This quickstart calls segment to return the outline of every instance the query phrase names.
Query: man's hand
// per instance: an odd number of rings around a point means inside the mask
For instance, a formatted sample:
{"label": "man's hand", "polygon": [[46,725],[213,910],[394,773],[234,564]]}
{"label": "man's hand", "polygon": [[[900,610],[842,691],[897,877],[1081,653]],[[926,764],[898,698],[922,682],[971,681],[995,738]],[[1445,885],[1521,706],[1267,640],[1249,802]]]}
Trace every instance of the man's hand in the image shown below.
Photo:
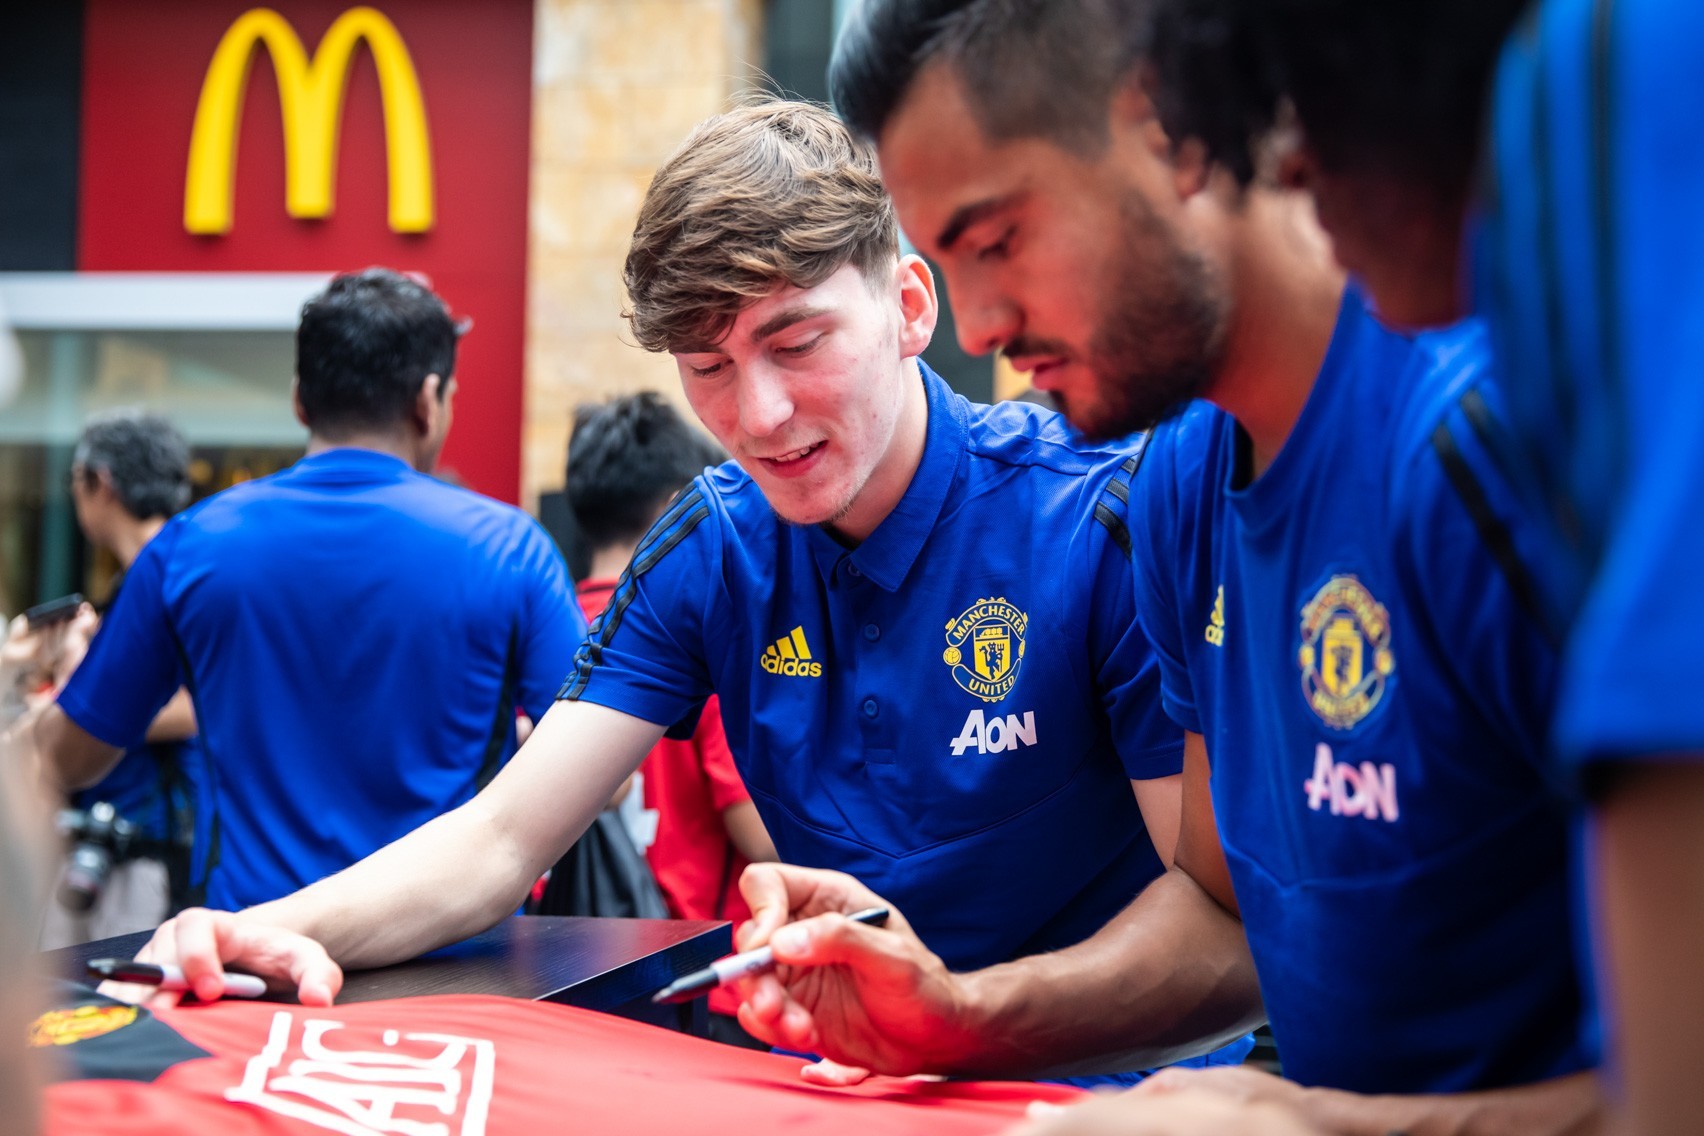
{"label": "man's hand", "polygon": [[66,684],[85,658],[90,644],[101,622],[93,607],[85,602],[74,617],[55,628],[51,638],[51,658],[48,660],[56,692]]}
{"label": "man's hand", "polygon": [[1009,1136],[1322,1136],[1322,1132],[1285,1107],[1271,1102],[1241,1102],[1217,1093],[1177,1087],[1152,1092],[1146,1083],[1126,1093],[1098,1096],[1087,1103],[1061,1108],[1054,1106],[1032,1106],[1032,1121],[1011,1132]]}
{"label": "man's hand", "polygon": [[[145,961],[178,965],[200,1001],[214,1001],[222,994],[224,965],[265,978],[271,988],[293,990],[303,1005],[329,1006],[342,986],[343,973],[318,942],[304,936],[236,913],[190,908],[160,926],[137,957]],[[102,988],[127,1001],[147,1001],[155,1007],[174,1005],[182,995],[150,988],[108,983]]]}
{"label": "man's hand", "polygon": [[1138,1094],[1157,1096],[1179,1093],[1217,1096],[1234,1103],[1245,1104],[1265,1103],[1279,1105],[1299,1113],[1305,1112],[1306,1089],[1296,1083],[1249,1066],[1216,1066],[1205,1068],[1167,1068],[1146,1079],[1132,1091]]}
{"label": "man's hand", "polygon": [[26,617],[20,614],[10,621],[4,643],[0,648],[0,666],[9,677],[38,666],[38,654],[41,645],[42,633],[31,628]]}
{"label": "man's hand", "polygon": [[[780,965],[774,973],[742,981],[741,1025],[756,1037],[783,1048],[820,1053],[845,1067],[858,1080],[865,1069],[893,1075],[948,1069],[969,1044],[957,983],[940,959],[924,946],[899,911],[892,910],[885,928],[852,923],[846,914],[887,903],[849,875],[767,862],[748,866],[741,878],[741,891],[752,909],[752,919],[738,929],[738,947],[743,950],[770,944]],[[827,1077],[824,1083],[856,1083]]]}

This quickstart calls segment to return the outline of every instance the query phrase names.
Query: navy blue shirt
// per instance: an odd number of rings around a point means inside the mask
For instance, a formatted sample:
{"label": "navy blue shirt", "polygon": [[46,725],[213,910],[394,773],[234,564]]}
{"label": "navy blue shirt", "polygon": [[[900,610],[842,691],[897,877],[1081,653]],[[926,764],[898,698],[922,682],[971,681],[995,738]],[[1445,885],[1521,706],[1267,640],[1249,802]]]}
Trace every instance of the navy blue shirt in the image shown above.
{"label": "navy blue shirt", "polygon": [[964,401],[924,368],[930,420],[921,464],[899,505],[857,549],[846,549],[821,528],[787,525],[776,516],[755,484],[733,463],[705,473],[681,495],[648,535],[581,651],[562,697],[592,701],[659,724],[676,723],[715,691],[738,767],[783,861],[850,872],[901,907],[925,942],[955,968],[972,968],[1079,941],[1099,929],[1162,870],[1128,782],[1179,773],[1182,735],[1158,709],[1157,673],[1133,604],[1125,514],[1131,453],[1086,449],[1067,440],[1060,417],[1025,405],[980,406]]}
{"label": "navy blue shirt", "polygon": [[545,711],[585,627],[555,547],[544,531],[521,511],[416,472],[399,459],[367,450],[341,449],[310,456],[274,476],[232,487],[173,519],[143,550],[59,704],[75,723],[109,745],[132,746],[180,684],[191,688],[208,767],[198,798],[191,882],[210,906],[235,909],[276,898],[343,868],[471,797],[513,751],[515,706],[537,716]]}
{"label": "navy blue shirt", "polygon": [[1599,760],[1663,758],[1704,753],[1704,701],[1697,694],[1704,663],[1704,594],[1696,581],[1704,560],[1704,393],[1704,140],[1695,92],[1704,69],[1704,6],[1670,0],[1548,0],[1510,37],[1496,82],[1492,129],[1492,193],[1480,240],[1476,303],[1492,327],[1521,446],[1518,463],[1552,523],[1552,546],[1543,559],[1545,599],[1568,629],[1555,741],[1568,769]]}
{"label": "navy blue shirt", "polygon": [[1294,430],[1268,469],[1251,484],[1241,427],[1219,410],[1200,403],[1153,434],[1132,500],[1138,599],[1161,662],[1164,705],[1180,726],[1205,735],[1219,832],[1286,1074],[1301,1082],[1371,1093],[1451,1092],[1519,1084],[1575,1071],[1594,1062],[1571,947],[1569,826],[1542,773],[1556,662],[1541,628],[1512,595],[1519,561],[1500,562],[1492,548],[1521,543],[1518,512],[1473,424],[1497,407],[1483,380],[1484,335],[1472,325],[1415,341],[1384,331],[1350,292],[1319,376]]}
{"label": "navy blue shirt", "polygon": [[115,767],[98,784],[73,794],[70,802],[77,808],[87,810],[99,801],[112,805],[119,817],[137,826],[138,834],[149,841],[164,842],[186,839],[193,826],[191,821],[202,759],[198,738],[173,742],[147,743],[126,750]]}

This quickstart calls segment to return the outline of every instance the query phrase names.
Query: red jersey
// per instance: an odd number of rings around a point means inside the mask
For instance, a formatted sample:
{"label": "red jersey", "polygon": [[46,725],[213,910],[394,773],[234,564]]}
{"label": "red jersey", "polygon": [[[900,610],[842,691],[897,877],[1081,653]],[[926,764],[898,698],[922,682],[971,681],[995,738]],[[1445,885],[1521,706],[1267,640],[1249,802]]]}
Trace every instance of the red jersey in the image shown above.
{"label": "red jersey", "polygon": [[[659,886],[674,916],[687,919],[725,919],[737,924],[751,916],[738,888],[738,879],[748,861],[729,840],[722,818],[723,810],[751,799],[736,768],[723,731],[718,699],[713,696],[707,701],[691,740],[661,740],[642,762],[645,807],[658,811],[657,834],[646,855]],[[617,584],[616,579],[591,579],[581,582],[575,591],[589,623],[601,614]],[[738,1008],[738,995],[730,989],[719,989],[710,996],[711,1010],[732,1015]]]}
{"label": "red jersey", "polygon": [[183,1136],[184,1132],[248,1136],[518,1136],[558,1131],[673,1135],[690,1132],[793,1132],[856,1136],[872,1133],[950,1136],[1000,1132],[1022,1119],[1028,1102],[1083,1100],[1080,1090],[1030,1083],[931,1082],[875,1077],[849,1090],[814,1087],[800,1080],[798,1059],[740,1049],[588,1010],[489,996],[431,996],[320,1008],[229,1000],[158,1013],[108,1003],[43,1015],[31,1037],[80,1069],[80,1049],[102,1050],[103,1079],[63,1081],[46,1089],[43,1132],[50,1136]]}

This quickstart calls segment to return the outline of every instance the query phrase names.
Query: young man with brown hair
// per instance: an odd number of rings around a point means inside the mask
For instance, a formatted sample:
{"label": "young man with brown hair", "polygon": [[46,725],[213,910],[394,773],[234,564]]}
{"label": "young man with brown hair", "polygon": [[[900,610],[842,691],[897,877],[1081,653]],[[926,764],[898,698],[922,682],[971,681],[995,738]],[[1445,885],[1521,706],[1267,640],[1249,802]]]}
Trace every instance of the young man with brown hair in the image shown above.
{"label": "young man with brown hair", "polygon": [[702,124],[656,175],[639,215],[626,273],[636,339],[675,356],[692,409],[735,460],[694,480],[644,536],[553,708],[520,754],[479,798],[333,879],[235,917],[192,911],[162,930],[153,946],[211,989],[220,959],[295,980],[305,1001],[330,998],[339,975],[310,935],[343,965],[370,966],[406,958],[490,926],[574,838],[658,738],[716,692],[738,767],[782,859],[856,873],[904,905],[923,940],[956,965],[973,967],[1060,947],[1090,936],[1166,869],[1177,815],[1180,738],[1159,713],[1156,666],[1136,618],[1124,515],[1133,455],[1075,445],[1060,418],[1027,406],[978,407],[957,396],[918,359],[936,326],[935,282],[919,257],[900,255],[894,216],[870,151],[822,108],[774,102],[739,109]]}

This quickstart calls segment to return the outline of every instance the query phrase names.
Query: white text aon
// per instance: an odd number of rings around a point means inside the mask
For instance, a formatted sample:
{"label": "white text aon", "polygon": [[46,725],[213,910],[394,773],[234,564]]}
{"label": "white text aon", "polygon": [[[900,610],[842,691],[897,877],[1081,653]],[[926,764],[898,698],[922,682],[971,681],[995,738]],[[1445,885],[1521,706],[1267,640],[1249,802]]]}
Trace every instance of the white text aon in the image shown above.
{"label": "white text aon", "polygon": [[956,757],[972,747],[979,753],[998,753],[1021,746],[1032,746],[1036,744],[1036,730],[1033,711],[1025,712],[1021,719],[1015,714],[986,717],[980,708],[969,714],[960,733],[951,743],[952,752]]}

